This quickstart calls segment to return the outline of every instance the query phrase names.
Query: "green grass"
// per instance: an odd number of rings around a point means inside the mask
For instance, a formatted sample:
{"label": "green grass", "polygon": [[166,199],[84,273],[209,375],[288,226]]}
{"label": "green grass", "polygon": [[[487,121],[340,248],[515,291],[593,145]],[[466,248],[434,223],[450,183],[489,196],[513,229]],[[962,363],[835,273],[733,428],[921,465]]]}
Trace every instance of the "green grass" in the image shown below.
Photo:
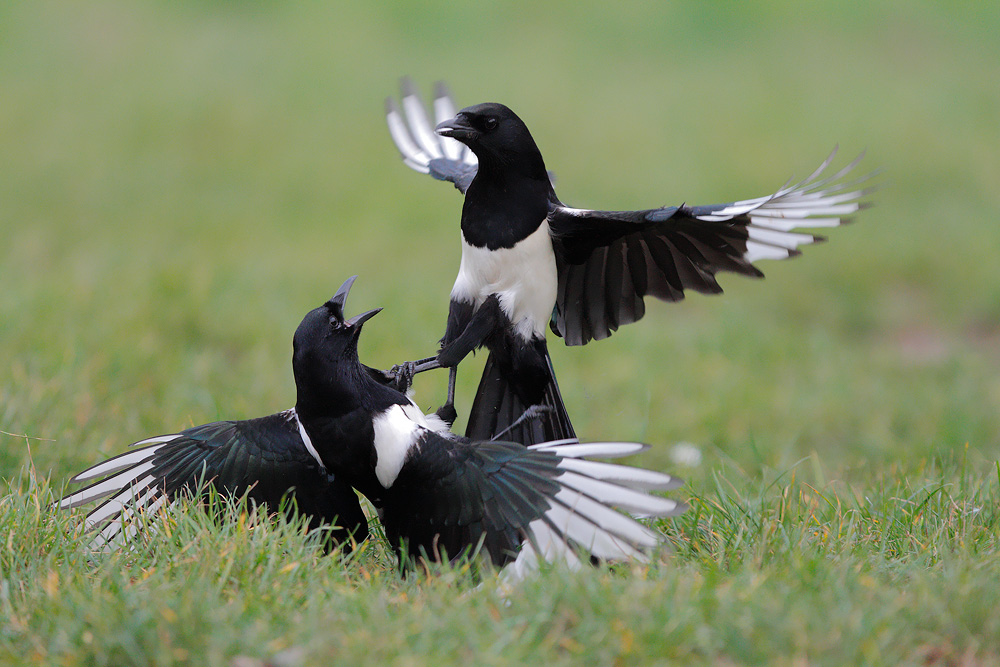
{"label": "green grass", "polygon": [[[287,663],[438,664],[1000,664],[1000,612],[996,612],[1000,425],[1000,177],[996,124],[1000,111],[1000,8],[956,3],[794,3],[773,1],[715,8],[700,3],[314,4],[195,2],[12,2],[0,5],[0,578],[0,664],[228,664],[237,656]],[[289,341],[297,323],[350,275],[359,273],[350,308],[386,307],[366,328],[361,357],[377,367],[428,354],[440,334],[458,258],[458,195],[401,167],[381,119],[382,101],[410,73],[426,92],[436,78],[448,78],[460,104],[494,99],[510,103],[531,127],[567,204],[608,208],[707,203],[762,194],[812,169],[838,141],[844,161],[867,147],[866,165],[887,170],[875,207],[793,262],[764,264],[765,282],[723,276],[724,296],[650,307],[646,319],[593,346],[552,351],[567,403],[581,436],[644,440],[654,445],[634,463],[681,473],[692,511],[661,526],[674,550],[650,566],[544,573],[505,599],[460,566],[401,578],[377,541],[347,561],[325,556],[295,525],[249,519],[217,527],[198,512],[175,513],[171,530],[139,553],[88,562],[77,517],[48,509],[69,475],[143,437],[217,419],[261,416],[293,404]],[[686,470],[670,461],[672,443],[692,441],[704,451],[702,465]],[[417,398],[428,409],[443,397],[443,377],[420,377]],[[478,380],[473,365],[460,376],[461,410]]]}

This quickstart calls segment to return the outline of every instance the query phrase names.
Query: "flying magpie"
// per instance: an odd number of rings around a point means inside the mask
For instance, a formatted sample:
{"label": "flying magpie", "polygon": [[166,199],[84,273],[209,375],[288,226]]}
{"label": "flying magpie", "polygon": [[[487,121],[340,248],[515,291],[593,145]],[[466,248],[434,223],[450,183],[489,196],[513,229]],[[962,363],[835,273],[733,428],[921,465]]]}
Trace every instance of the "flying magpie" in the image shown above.
{"label": "flying magpie", "polygon": [[411,80],[402,83],[402,112],[392,97],[386,100],[386,116],[391,135],[408,167],[454,184],[465,196],[461,219],[462,253],[458,275],[451,292],[447,325],[438,356],[416,364],[416,372],[442,366],[451,368],[445,414],[454,401],[455,368],[468,353],[485,344],[490,353],[469,418],[467,436],[482,439],[508,428],[526,408],[538,404],[548,408],[541,418],[529,421],[511,437],[533,443],[536,437],[572,437],[573,432],[555,380],[545,341],[545,323],[570,346],[608,337],[619,327],[643,318],[646,295],[668,302],[682,300],[687,289],[709,294],[722,293],[714,274],[724,270],[756,278],[764,275],[753,263],[761,259],[782,259],[801,254],[797,247],[824,240],[821,236],[793,231],[800,227],[834,227],[867,205],[860,201],[873,189],[862,185],[871,175],[845,180],[862,156],[832,175],[824,175],[837,150],[808,178],[763,197],[709,206],[671,206],[637,211],[604,211],[567,207],[556,195],[542,156],[525,123],[508,107],[495,103],[480,104],[457,111],[445,87],[438,83],[433,106],[438,123],[435,129]]}
{"label": "flying magpie", "polygon": [[246,493],[254,500],[273,505],[292,492],[301,512],[310,512],[318,523],[338,522],[341,538],[361,539],[369,532],[353,488],[364,494],[377,509],[386,534],[399,555],[407,559],[457,557],[478,547],[496,566],[511,565],[506,576],[518,578],[542,560],[578,565],[581,550],[601,559],[641,559],[659,543],[659,535],[614,508],[647,516],[672,516],[684,510],[686,504],[646,492],[675,489],[681,481],[663,473],[583,459],[589,456],[609,458],[642,451],[644,444],[552,442],[529,447],[506,441],[474,442],[453,434],[436,415],[424,415],[387,374],[364,365],[358,360],[357,343],[363,324],[381,309],[346,318],[343,311],[353,277],[324,305],[308,313],[293,336],[293,367],[298,400],[292,410],[256,420],[216,423],[136,443],[142,448],[101,463],[76,476],[73,482],[105,478],[62,499],[61,507],[76,507],[107,496],[112,497],[87,515],[87,524],[104,527],[92,543],[97,548],[116,546],[139,529],[138,513],[155,511],[184,488],[195,488],[203,480],[228,493]]}

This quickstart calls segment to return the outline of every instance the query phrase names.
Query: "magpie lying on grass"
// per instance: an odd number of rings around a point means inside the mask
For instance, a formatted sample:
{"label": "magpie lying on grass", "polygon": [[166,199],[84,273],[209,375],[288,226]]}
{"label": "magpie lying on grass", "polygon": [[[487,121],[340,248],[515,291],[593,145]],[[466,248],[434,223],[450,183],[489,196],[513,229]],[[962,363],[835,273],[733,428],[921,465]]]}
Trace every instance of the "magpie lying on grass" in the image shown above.
{"label": "magpie lying on grass", "polygon": [[[87,515],[90,524],[111,520],[101,533],[102,543],[129,529],[128,522],[140,508],[155,509],[183,485],[193,485],[201,476],[227,491],[248,492],[270,504],[293,487],[299,507],[317,505],[325,484],[337,483],[337,503],[330,508],[352,519],[356,536],[365,533],[364,519],[343,492],[352,487],[364,494],[378,510],[386,535],[401,557],[435,559],[459,556],[479,546],[496,566],[512,565],[508,576],[518,577],[543,560],[579,565],[578,549],[601,559],[641,559],[660,542],[658,535],[613,507],[645,516],[672,516],[686,509],[684,504],[646,491],[675,489],[681,482],[668,474],[583,459],[587,456],[614,457],[640,452],[645,446],[633,443],[582,443],[567,440],[530,446],[500,441],[474,442],[452,434],[441,420],[425,415],[381,374],[360,363],[356,347],[363,323],[379,311],[375,309],[345,320],[344,305],[353,277],[325,304],[306,315],[293,339],[293,368],[297,391],[295,410],[259,420],[212,425],[145,441],[146,447],[91,468],[74,479],[90,479],[118,470],[114,476],[62,499],[62,507],[73,507],[110,494],[113,499]],[[268,425],[248,436],[257,421]]]}
{"label": "magpie lying on grass", "polygon": [[450,368],[449,393],[442,414],[453,413],[455,368],[467,354],[483,344],[491,351],[470,415],[467,436],[485,439],[509,427],[529,405],[547,405],[548,413],[516,430],[512,438],[529,444],[538,438],[569,437],[574,433],[557,387],[545,341],[545,323],[570,346],[608,337],[620,326],[643,318],[645,295],[672,302],[682,299],[686,288],[709,294],[722,293],[714,274],[725,270],[752,277],[764,276],[753,263],[760,259],[785,259],[799,254],[798,246],[821,241],[822,237],[792,231],[799,227],[835,227],[847,216],[865,207],[860,201],[872,190],[860,185],[872,175],[844,181],[862,156],[832,175],[824,176],[834,153],[807,179],[763,197],[710,206],[672,206],[638,211],[602,211],[566,207],[555,194],[543,158],[525,124],[505,105],[493,103],[474,105],[457,112],[445,88],[438,83],[434,104],[438,125],[434,128],[410,79],[402,81],[404,114],[390,97],[386,103],[387,126],[407,166],[453,184],[465,195],[461,219],[462,251],[460,268],[451,294],[447,327],[436,359],[416,362],[416,372],[442,366]]}
{"label": "magpie lying on grass", "polygon": [[[210,485],[223,496],[247,496],[250,501],[276,509],[284,503],[290,513],[295,506],[299,513],[308,516],[310,529],[328,529],[332,544],[342,544],[349,551],[352,541],[360,542],[368,536],[368,526],[357,495],[351,485],[329,471],[312,442],[296,407],[257,419],[216,422],[190,428],[179,433],[154,437],[132,444],[135,449],[98,464],[74,476],[69,482],[93,482],[88,486],[62,498],[61,508],[74,508],[107,498],[85,516],[88,528],[102,528],[91,541],[90,548],[96,551],[116,549],[141,530],[140,512],[151,514],[180,494],[205,493]],[[343,305],[350,287],[348,280],[330,301]],[[351,326],[359,327],[375,310],[352,319]],[[371,377],[389,381],[380,371],[364,367]]]}

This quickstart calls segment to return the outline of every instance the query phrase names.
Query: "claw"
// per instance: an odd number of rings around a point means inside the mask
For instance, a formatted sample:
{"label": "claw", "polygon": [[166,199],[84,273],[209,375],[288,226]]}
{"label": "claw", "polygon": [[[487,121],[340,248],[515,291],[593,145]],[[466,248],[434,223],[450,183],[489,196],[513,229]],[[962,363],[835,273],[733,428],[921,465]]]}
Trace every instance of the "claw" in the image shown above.
{"label": "claw", "polygon": [[546,405],[537,404],[527,407],[524,411],[517,419],[499,433],[493,436],[491,440],[498,440],[505,436],[514,429],[525,422],[541,418],[543,416],[551,414],[555,412],[554,408]]}
{"label": "claw", "polygon": [[412,385],[414,376],[425,371],[432,370],[440,367],[435,357],[430,357],[421,360],[404,362],[400,364],[397,364],[387,371],[383,371],[391,386],[402,393],[406,393]]}

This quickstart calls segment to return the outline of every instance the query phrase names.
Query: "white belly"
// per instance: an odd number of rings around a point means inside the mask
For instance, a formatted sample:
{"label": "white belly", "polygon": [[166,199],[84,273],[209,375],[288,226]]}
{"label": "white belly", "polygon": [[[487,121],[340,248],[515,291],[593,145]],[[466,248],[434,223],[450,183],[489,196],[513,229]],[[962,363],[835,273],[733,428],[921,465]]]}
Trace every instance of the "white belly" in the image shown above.
{"label": "white belly", "polygon": [[474,303],[477,308],[492,294],[496,294],[505,313],[514,325],[517,332],[526,338],[533,336],[544,338],[546,326],[551,316],[557,294],[557,275],[555,259],[547,221],[543,221],[538,230],[512,248],[495,250],[474,247],[462,240],[462,257],[458,275],[451,294],[453,300]]}

